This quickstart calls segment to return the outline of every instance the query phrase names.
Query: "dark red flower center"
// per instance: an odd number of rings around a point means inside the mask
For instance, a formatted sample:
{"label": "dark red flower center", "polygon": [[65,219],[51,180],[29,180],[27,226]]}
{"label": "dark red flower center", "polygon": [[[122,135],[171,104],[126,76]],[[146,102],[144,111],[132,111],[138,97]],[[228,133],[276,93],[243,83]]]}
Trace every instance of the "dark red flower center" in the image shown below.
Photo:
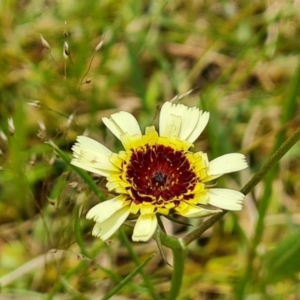
{"label": "dark red flower center", "polygon": [[126,172],[125,174],[127,182],[130,183],[129,192],[136,204],[144,202],[150,202],[159,206],[162,206],[170,202],[174,202],[175,206],[181,201],[189,200],[194,197],[193,191],[198,180],[196,175],[194,172],[190,162],[187,158],[184,150],[176,150],[169,146],[161,145],[147,145],[134,150],[133,151],[130,160],[127,164]]}

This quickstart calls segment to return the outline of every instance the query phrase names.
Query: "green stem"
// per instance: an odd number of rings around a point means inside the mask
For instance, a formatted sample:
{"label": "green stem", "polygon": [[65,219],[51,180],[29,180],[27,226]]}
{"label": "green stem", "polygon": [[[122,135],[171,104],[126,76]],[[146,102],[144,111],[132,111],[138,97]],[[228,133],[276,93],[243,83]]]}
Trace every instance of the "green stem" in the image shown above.
{"label": "green stem", "polygon": [[173,255],[173,271],[172,275],[171,288],[169,294],[167,298],[169,300],[174,300],[178,297],[182,283],[182,282],[184,271],[185,262],[186,250],[182,248],[183,249],[179,249],[175,248],[177,249],[172,249]]}
{"label": "green stem", "polygon": [[82,254],[88,258],[90,259],[91,258],[88,252],[85,247],[85,244],[82,237],[82,231],[80,223],[80,206],[78,205],[76,205],[74,211],[74,228],[75,238],[80,249]]}
{"label": "green stem", "polygon": [[173,270],[172,274],[171,287],[168,295],[167,300],[174,300],[178,297],[182,283],[183,276],[185,263],[186,249],[182,243],[181,244],[181,239],[166,235],[165,233],[158,229],[159,231],[159,238],[162,245],[171,249],[173,254]]}
{"label": "green stem", "polygon": [[[256,268],[254,267],[253,262],[256,254],[256,250],[259,243],[263,235],[264,229],[264,222],[271,199],[272,188],[274,179],[276,175],[276,171],[273,167],[272,172],[268,173],[265,180],[264,191],[259,204],[258,209],[259,214],[258,219],[256,225],[255,234],[248,254],[246,270],[244,275],[236,289],[236,299],[244,299],[245,290],[246,290],[248,282],[252,279]],[[284,106],[283,110],[282,119],[283,127],[287,127],[286,125],[291,123],[290,119],[294,116],[295,108],[296,110],[297,100],[300,89],[300,61],[299,59],[296,72],[291,83],[291,87]],[[274,149],[280,148],[280,146],[284,140],[286,133],[285,131],[280,131],[277,137],[276,143]],[[298,140],[297,135],[298,128],[294,134],[286,141],[288,145],[290,143],[293,147],[294,142]]]}
{"label": "green stem", "polygon": [[193,241],[197,239],[209,228],[220,219],[228,212],[224,210],[224,211],[221,212],[214,215],[210,218],[203,222],[199,227],[192,231],[182,238],[183,243],[186,247],[187,246]]}
{"label": "green stem", "polygon": [[300,125],[295,132],[280,146],[278,150],[273,153],[273,154],[268,160],[261,168],[251,179],[241,190],[242,193],[246,195],[247,194],[255,187],[270,170],[294,145],[300,138]]}
{"label": "green stem", "polygon": [[[281,145],[277,151],[276,150],[267,161],[260,169],[250,180],[240,191],[246,195],[260,182],[271,169],[288,151],[300,138],[300,125],[295,132]],[[210,227],[227,213],[227,211],[224,211],[215,215],[210,218],[204,222],[196,229],[185,236],[182,240],[184,245],[186,246],[194,240],[198,238]]]}

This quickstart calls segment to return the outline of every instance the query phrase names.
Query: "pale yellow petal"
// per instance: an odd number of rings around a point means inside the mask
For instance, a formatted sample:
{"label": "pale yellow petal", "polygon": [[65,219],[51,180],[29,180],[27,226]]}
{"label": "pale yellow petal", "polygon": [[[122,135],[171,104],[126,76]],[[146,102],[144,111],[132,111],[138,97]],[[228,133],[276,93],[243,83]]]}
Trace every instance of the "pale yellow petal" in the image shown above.
{"label": "pale yellow petal", "polygon": [[160,135],[163,137],[171,138],[174,137],[179,137],[181,129],[182,121],[181,117],[174,115],[169,115],[167,121],[165,128],[162,134]]}
{"label": "pale yellow petal", "polygon": [[93,139],[83,136],[79,136],[76,143],[72,146],[73,154],[73,158],[71,164],[75,166],[94,173],[104,176],[108,176],[112,172],[118,171],[118,169],[115,165],[110,162],[109,158],[112,152],[107,148]]}
{"label": "pale yellow petal", "polygon": [[88,212],[86,218],[88,219],[92,219],[96,222],[100,223],[104,221],[109,218],[119,210],[128,204],[124,201],[124,196],[118,196],[114,198],[109,200],[104,201],[91,208]]}
{"label": "pale yellow petal", "polygon": [[96,223],[93,229],[92,234],[94,236],[98,237],[104,241],[110,238],[119,228],[125,221],[129,215],[130,211],[129,205],[126,206],[117,211],[107,219],[104,221],[100,223]]}
{"label": "pale yellow petal", "polygon": [[189,107],[182,104],[178,104],[176,105],[174,104],[171,109],[171,111],[175,116],[180,117],[181,121],[181,125],[180,130],[177,136],[178,137],[183,140],[187,140],[189,141],[191,135],[196,128],[197,126],[202,112],[196,107]]}
{"label": "pale yellow petal", "polygon": [[140,213],[143,215],[152,215],[154,213],[155,207],[152,203],[150,203],[144,202],[142,206],[140,208]]}
{"label": "pale yellow petal", "polygon": [[73,159],[70,163],[74,166],[85,170],[90,172],[96,174],[106,177],[110,175],[111,173],[111,171],[99,169],[94,168],[89,166],[85,163],[82,163],[75,159]]}
{"label": "pale yellow petal", "polygon": [[179,214],[187,218],[192,218],[203,217],[215,214],[221,212],[222,212],[222,210],[216,209],[209,209],[197,206],[190,206],[189,209],[186,210],[185,213],[181,213]]}
{"label": "pale yellow petal", "polygon": [[237,191],[229,189],[217,188],[213,188],[215,189],[210,189],[208,192],[209,201],[208,203],[212,205],[220,208],[226,210],[237,211],[242,209],[243,202],[245,197],[244,194],[241,193]]}
{"label": "pale yellow petal", "polygon": [[140,215],[135,225],[132,237],[132,240],[136,242],[142,241],[144,242],[149,240],[153,235],[157,227],[157,219],[155,214],[151,214],[149,215]]}
{"label": "pale yellow petal", "polygon": [[159,121],[159,131],[161,136],[170,137],[177,137],[188,142],[193,143],[199,136],[207,125],[209,118],[209,113],[201,111],[196,107],[189,107],[182,104],[173,104],[170,102],[165,102],[161,109]]}
{"label": "pale yellow petal", "polygon": [[197,107],[191,107],[187,109],[182,116],[182,127],[181,131],[180,136],[181,139],[188,140],[191,134],[195,129],[198,123],[201,112]]}
{"label": "pale yellow petal", "polygon": [[90,150],[81,150],[79,155],[78,155],[74,153],[74,159],[73,157],[74,162],[79,162],[77,163],[85,164],[87,167],[101,170],[114,172],[119,171],[119,168],[112,163],[109,159],[109,157],[100,153],[91,152]]}
{"label": "pale yellow petal", "polygon": [[173,104],[170,102],[166,102],[162,105],[159,118],[159,132],[160,136],[167,137],[178,137],[181,129],[182,120],[180,116],[177,113],[178,109],[177,105]]}
{"label": "pale yellow petal", "polygon": [[[190,127],[190,135],[185,139],[191,143],[192,143],[199,137],[205,128],[209,120],[209,112],[206,112],[200,111],[198,121],[194,128]],[[189,122],[187,117],[184,124]]]}
{"label": "pale yellow petal", "polygon": [[209,162],[209,164],[207,172],[207,178],[203,178],[203,182],[215,179],[227,173],[236,172],[244,169],[248,167],[245,156],[243,154],[235,153],[229,153],[231,154],[226,154],[219,157]]}
{"label": "pale yellow petal", "polygon": [[130,135],[137,135],[141,136],[141,132],[140,127],[137,121],[133,115],[127,112],[123,111],[111,115],[110,119],[105,117],[102,119],[104,123],[113,134],[119,139],[120,139],[121,135],[125,133],[127,133]]}
{"label": "pale yellow petal", "polygon": [[[84,149],[89,149],[90,151],[100,153],[104,155],[106,154],[108,156],[113,152],[100,143],[93,139],[85,136],[78,136],[76,140],[76,142],[72,149],[75,148],[77,147],[75,146],[79,146],[79,149],[83,148]],[[74,150],[73,150],[74,152],[76,151]]]}

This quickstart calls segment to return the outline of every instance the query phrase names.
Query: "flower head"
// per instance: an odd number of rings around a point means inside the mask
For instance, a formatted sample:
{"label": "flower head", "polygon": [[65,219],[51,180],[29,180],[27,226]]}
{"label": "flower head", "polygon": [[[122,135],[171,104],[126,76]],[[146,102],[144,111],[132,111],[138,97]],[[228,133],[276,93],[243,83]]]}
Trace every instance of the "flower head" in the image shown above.
{"label": "flower head", "polygon": [[206,183],[228,173],[245,169],[247,165],[244,155],[236,153],[227,154],[210,161],[204,152],[190,152],[194,142],[203,131],[209,120],[209,113],[201,111],[196,107],[188,107],[182,104],[173,104],[169,102],[165,102],[162,107],[159,119],[159,133],[154,126],[147,127],[143,135],[136,119],[129,113],[123,111],[114,114],[109,118],[103,118],[103,122],[114,135],[120,140],[124,147],[124,151],[113,153],[103,145],[85,136],[79,136],[73,148],[73,159],[70,163],[85,170],[107,177],[107,189],[117,196],[93,207],[87,214],[87,219],[93,219],[96,223],[93,229],[92,234],[106,240],[120,227],[130,214],[136,214],[138,218],[134,228],[132,239],[136,241],[146,241],[150,239],[157,226],[157,214],[167,215],[171,213],[175,213],[187,217],[197,217],[206,216],[224,209],[236,211],[241,209],[244,195],[237,191],[229,189],[211,188]]}

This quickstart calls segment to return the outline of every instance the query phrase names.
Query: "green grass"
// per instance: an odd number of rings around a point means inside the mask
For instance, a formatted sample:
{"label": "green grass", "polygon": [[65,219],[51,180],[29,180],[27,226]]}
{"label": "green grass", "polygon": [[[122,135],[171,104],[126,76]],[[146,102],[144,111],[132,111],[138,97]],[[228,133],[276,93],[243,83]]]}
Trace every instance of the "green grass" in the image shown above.
{"label": "green grass", "polygon": [[[181,101],[210,111],[210,123],[194,147],[208,153],[210,159],[226,153],[245,152],[250,166],[249,170],[219,180],[218,185],[239,189],[244,186],[270,156],[299,125],[299,98],[300,76],[299,43],[300,11],[296,2],[280,1],[275,3],[239,1],[146,1],[5,1],[0,2],[0,71],[0,167],[0,297],[11,296],[21,299],[99,299],[112,293],[126,299],[164,299],[170,287],[172,268],[164,262],[155,242],[135,243],[130,241],[132,229],[124,225],[108,245],[91,236],[92,222],[84,218],[89,208],[108,197],[103,180],[69,166],[71,147],[78,135],[85,133],[117,152],[122,147],[105,128],[100,118],[120,110],[125,110],[135,114],[143,128],[153,122],[157,109],[163,102],[194,88],[194,92]],[[228,214],[188,248],[182,289],[178,299],[295,299],[300,297],[299,273],[300,173],[299,147],[297,143],[247,197],[243,211]],[[190,231],[186,226],[168,224],[168,232],[177,235]],[[68,42],[70,56],[65,60],[63,56],[63,43]],[[48,143],[52,141],[60,150],[60,156]],[[172,262],[168,248],[164,249],[167,261]],[[103,38],[105,43],[99,51],[94,50]],[[50,44],[48,48],[43,45],[40,35]],[[14,122],[14,129],[7,124],[10,117]],[[193,220],[194,227],[202,220]]]}

